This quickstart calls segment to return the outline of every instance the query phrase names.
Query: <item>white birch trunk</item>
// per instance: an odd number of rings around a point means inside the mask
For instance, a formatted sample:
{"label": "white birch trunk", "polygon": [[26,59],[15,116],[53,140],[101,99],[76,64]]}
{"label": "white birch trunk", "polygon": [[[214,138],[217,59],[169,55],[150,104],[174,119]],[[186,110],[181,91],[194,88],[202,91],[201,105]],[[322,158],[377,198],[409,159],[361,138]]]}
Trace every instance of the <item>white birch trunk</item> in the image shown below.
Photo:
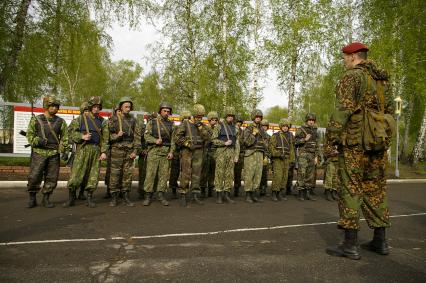
{"label": "white birch trunk", "polygon": [[422,123],[421,126],[420,131],[418,134],[415,145],[414,144],[413,152],[412,156],[413,156],[412,160],[412,164],[414,165],[418,163],[424,156],[426,141],[426,110],[423,115]]}

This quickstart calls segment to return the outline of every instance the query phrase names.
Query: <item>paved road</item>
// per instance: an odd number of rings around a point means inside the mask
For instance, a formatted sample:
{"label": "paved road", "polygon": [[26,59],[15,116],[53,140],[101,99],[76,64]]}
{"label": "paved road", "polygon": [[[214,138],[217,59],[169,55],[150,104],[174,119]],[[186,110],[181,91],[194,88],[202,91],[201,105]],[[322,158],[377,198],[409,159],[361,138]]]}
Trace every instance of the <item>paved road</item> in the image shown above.
{"label": "paved road", "polygon": [[[162,207],[158,202],[146,208],[138,201],[136,207],[130,208],[122,206],[111,208],[100,198],[103,192],[98,193],[99,208],[89,209],[80,201],[76,207],[66,209],[58,206],[68,197],[64,189],[59,189],[52,198],[58,207],[52,209],[36,208],[30,210],[25,208],[27,197],[24,188],[0,188],[0,282],[157,282],[162,281],[185,282],[354,282],[426,282],[426,183],[410,184],[389,184],[389,197],[393,226],[388,232],[391,255],[381,256],[362,250],[362,260],[356,261],[328,256],[324,251],[326,246],[340,241],[342,235],[336,228],[337,204],[321,199],[315,202],[300,202],[292,197],[287,202],[276,203],[269,201],[253,205],[244,203],[240,197],[235,205],[216,205],[213,199],[209,199],[204,206],[191,205],[187,208],[181,208],[175,200],[170,207]],[[367,241],[372,235],[364,221],[360,236],[360,242]]]}

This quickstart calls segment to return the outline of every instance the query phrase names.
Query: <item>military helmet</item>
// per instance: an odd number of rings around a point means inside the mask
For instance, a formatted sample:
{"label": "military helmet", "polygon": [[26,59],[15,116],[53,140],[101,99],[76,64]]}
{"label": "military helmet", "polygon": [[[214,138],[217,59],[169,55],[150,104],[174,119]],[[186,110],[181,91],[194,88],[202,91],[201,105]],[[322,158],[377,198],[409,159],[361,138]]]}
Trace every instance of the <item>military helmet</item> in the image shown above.
{"label": "military helmet", "polygon": [[99,105],[100,110],[102,110],[102,101],[100,97],[98,96],[93,96],[89,98],[88,103],[88,107],[90,111],[94,105]]}
{"label": "military helmet", "polygon": [[165,103],[164,101],[160,103],[159,108],[159,112],[163,109],[165,108],[170,110],[170,115],[172,111],[172,105],[170,103],[166,102]]}
{"label": "military helmet", "polygon": [[207,115],[207,117],[209,121],[213,119],[219,119],[219,116],[217,112],[215,111],[210,111]]}
{"label": "military helmet", "polygon": [[55,97],[51,95],[48,95],[43,98],[43,108],[47,109],[50,106],[54,105],[58,107],[58,109],[60,105],[60,101]]}
{"label": "military helmet", "polygon": [[133,110],[133,103],[131,98],[127,96],[123,96],[125,97],[121,97],[118,103],[118,108],[121,109],[122,104],[126,103],[124,102],[129,102],[131,104],[131,108],[129,109]]}
{"label": "military helmet", "polygon": [[267,119],[263,119],[261,122],[261,126],[269,126],[269,121]]}
{"label": "military helmet", "polygon": [[281,118],[279,122],[279,127],[282,128],[284,126],[288,126],[286,127],[291,128],[291,123],[289,119],[285,118]]}
{"label": "military helmet", "polygon": [[252,111],[251,114],[251,119],[253,120],[258,116],[262,117],[263,119],[263,112],[261,110],[257,109],[256,109]]}
{"label": "military helmet", "polygon": [[188,119],[192,118],[191,117],[191,112],[188,110],[182,110],[180,114],[180,116],[181,120]]}
{"label": "military helmet", "polygon": [[224,111],[224,115],[225,117],[230,116],[235,116],[235,108],[231,106],[227,106],[229,107],[225,107]]}
{"label": "military helmet", "polygon": [[316,115],[313,113],[307,113],[305,117],[305,122],[309,120],[313,120],[316,121]]}
{"label": "military helmet", "polygon": [[80,113],[82,114],[85,112],[83,111],[89,110],[88,103],[89,102],[83,102],[80,107]]}
{"label": "military helmet", "polygon": [[203,105],[199,104],[195,104],[193,107],[193,113],[191,113],[195,116],[204,116],[205,114],[205,109]]}

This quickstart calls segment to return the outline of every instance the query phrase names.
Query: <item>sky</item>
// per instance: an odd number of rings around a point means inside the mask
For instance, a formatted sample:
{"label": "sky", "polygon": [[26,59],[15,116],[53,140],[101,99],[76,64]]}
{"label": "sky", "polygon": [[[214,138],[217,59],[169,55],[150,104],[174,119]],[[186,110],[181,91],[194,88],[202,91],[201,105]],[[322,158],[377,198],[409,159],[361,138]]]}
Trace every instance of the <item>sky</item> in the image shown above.
{"label": "sky", "polygon": [[[129,26],[121,26],[115,22],[107,32],[112,38],[113,42],[112,59],[116,61],[123,59],[133,60],[141,65],[146,75],[152,68],[151,65],[147,59],[149,56],[149,48],[146,46],[161,39],[161,35],[150,25],[142,23],[137,29],[130,29]],[[260,102],[259,107],[262,111],[266,111],[267,109],[277,105],[283,107],[287,107],[287,96],[281,93],[276,78],[275,72],[271,71],[267,73],[267,77],[261,83],[263,87],[262,92],[263,100]]]}

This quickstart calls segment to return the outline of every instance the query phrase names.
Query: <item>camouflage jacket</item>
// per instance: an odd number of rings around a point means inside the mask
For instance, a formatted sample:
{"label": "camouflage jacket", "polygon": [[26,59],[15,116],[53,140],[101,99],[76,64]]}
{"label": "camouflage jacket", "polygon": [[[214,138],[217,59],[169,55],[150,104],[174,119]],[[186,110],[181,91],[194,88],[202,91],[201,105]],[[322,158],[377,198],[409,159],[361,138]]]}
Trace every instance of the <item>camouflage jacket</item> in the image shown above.
{"label": "camouflage jacket", "polygon": [[[220,139],[221,132],[223,124],[223,123],[227,123],[225,122],[221,123],[219,123],[213,128],[212,137],[212,143],[214,147],[226,147],[224,141]],[[237,127],[235,127],[235,143],[227,147],[234,151],[234,159],[239,157],[240,151],[239,132]]]}
{"label": "camouflage jacket", "polygon": [[294,162],[295,158],[294,145],[294,138],[292,133],[288,132],[285,133],[281,131],[280,131],[273,134],[268,145],[268,148],[272,158],[276,158],[287,159],[291,162]]}
{"label": "camouflage jacket", "polygon": [[[61,128],[60,129],[60,133],[57,137],[59,140],[59,145],[57,149],[45,148],[40,145],[41,138],[41,134],[38,129],[42,127],[35,116],[33,116],[30,121],[27,129],[27,133],[26,137],[28,142],[31,146],[33,151],[42,156],[47,157],[53,156],[59,153],[65,153],[70,151],[70,147],[68,139],[68,132],[66,122],[61,118],[57,117],[62,120]],[[44,127],[44,131],[47,138],[50,136],[53,137],[49,127]],[[50,118],[46,121],[52,122],[54,118]],[[36,124],[40,124],[37,128]]]}
{"label": "camouflage jacket", "polygon": [[[129,114],[119,116],[113,115],[108,121],[109,141],[111,148],[120,148],[133,149],[132,153],[137,155],[141,152],[142,148],[141,131],[141,126],[135,118]],[[124,133],[122,136],[118,136],[120,129],[120,120],[121,118],[121,126]]]}
{"label": "camouflage jacket", "polygon": [[[261,126],[259,125],[252,124],[244,129],[243,134],[243,146],[246,155],[250,155],[255,151],[267,152],[267,146],[266,142],[268,138],[267,133],[263,130]],[[254,133],[256,127],[258,132],[256,135]]]}
{"label": "camouflage jacket", "polygon": [[[316,156],[319,156],[319,136],[316,125],[312,127],[305,124],[298,128],[296,132],[295,139],[295,143],[296,147],[298,147],[299,152],[304,152],[315,153]],[[307,141],[304,140],[309,133],[312,137]]]}
{"label": "camouflage jacket", "polygon": [[[159,114],[158,117],[152,119],[147,123],[144,136],[144,139],[148,147],[148,154],[152,154],[154,153],[161,156],[165,156],[169,153],[173,153],[176,151],[175,140],[175,136],[173,132],[174,125],[172,125],[171,129],[166,129],[165,123],[160,122],[164,120]],[[157,123],[158,118],[160,128],[160,132],[164,137],[166,134],[168,140],[170,141],[170,144],[160,146],[156,145],[156,140],[157,142],[158,137],[153,136],[152,131],[153,133],[153,128],[157,129],[153,123]],[[164,141],[166,139],[163,139],[163,143]],[[168,121],[169,123],[172,122]]]}
{"label": "camouflage jacket", "polygon": [[175,136],[176,140],[175,139],[176,144],[182,148],[192,149],[199,149],[204,147],[204,144],[210,140],[210,134],[209,136],[208,126],[202,124],[197,127],[193,119],[184,119],[178,127],[177,127]]}

